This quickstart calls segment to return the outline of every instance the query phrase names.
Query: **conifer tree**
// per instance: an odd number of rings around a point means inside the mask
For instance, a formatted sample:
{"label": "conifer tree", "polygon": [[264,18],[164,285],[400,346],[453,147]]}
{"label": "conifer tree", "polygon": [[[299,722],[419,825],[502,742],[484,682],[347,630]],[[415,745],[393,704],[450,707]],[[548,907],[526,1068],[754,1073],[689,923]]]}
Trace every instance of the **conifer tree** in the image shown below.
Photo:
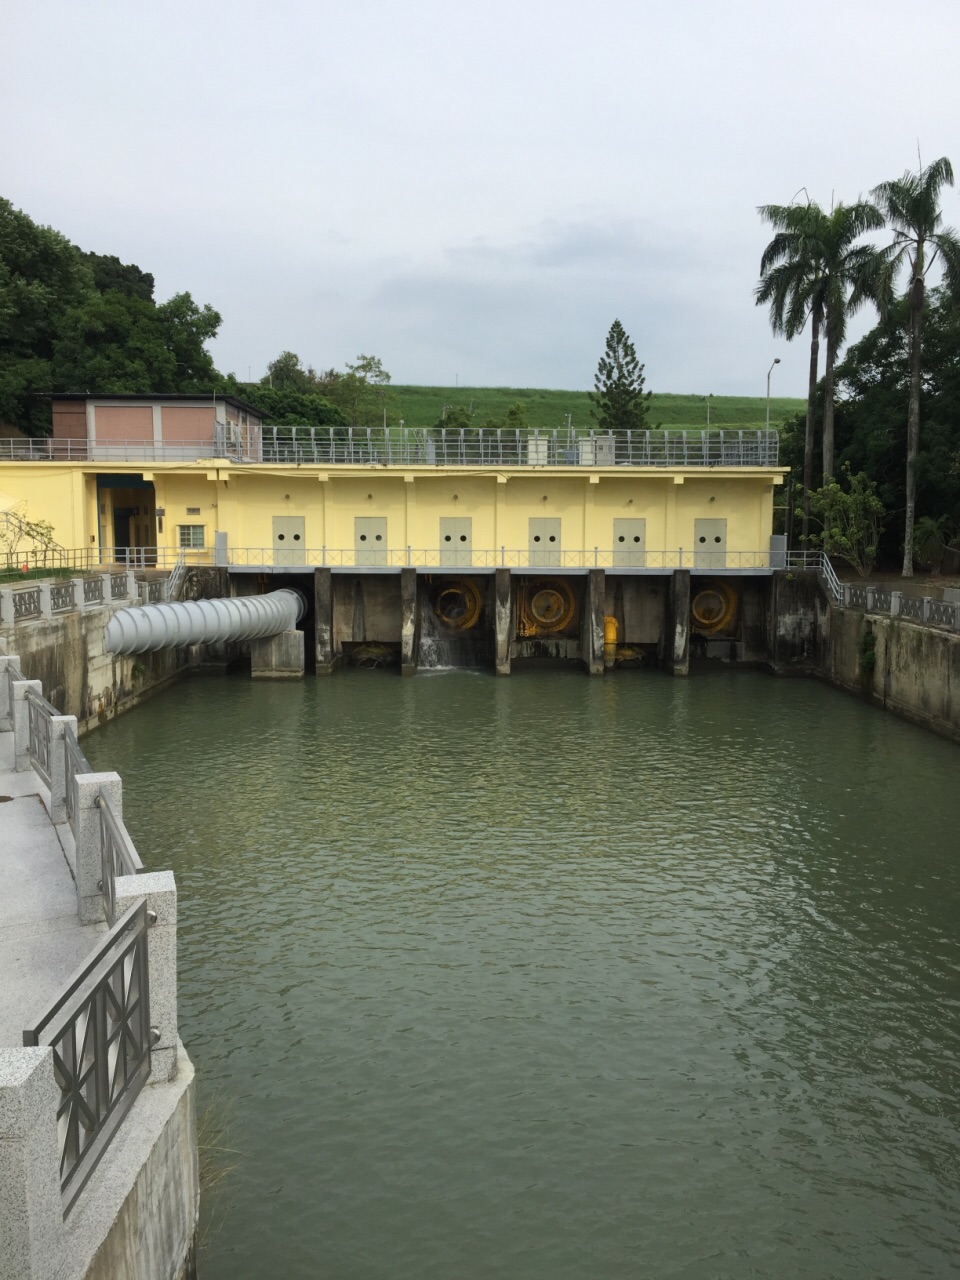
{"label": "conifer tree", "polygon": [[589,395],[593,405],[591,413],[601,431],[618,433],[632,429],[643,429],[647,424],[647,414],[652,392],[644,393],[644,366],[638,361],[634,347],[618,318],[613,323],[607,336],[605,351],[599,362],[595,379],[595,391]]}

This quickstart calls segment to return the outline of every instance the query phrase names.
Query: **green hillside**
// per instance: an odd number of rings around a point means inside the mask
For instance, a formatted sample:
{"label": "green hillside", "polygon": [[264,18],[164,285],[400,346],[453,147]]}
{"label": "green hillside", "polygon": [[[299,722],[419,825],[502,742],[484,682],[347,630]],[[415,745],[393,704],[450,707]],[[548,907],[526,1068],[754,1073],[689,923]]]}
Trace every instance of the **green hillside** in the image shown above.
{"label": "green hillside", "polygon": [[[427,427],[437,422],[445,406],[461,405],[471,410],[475,424],[482,426],[487,419],[502,419],[510,406],[523,401],[531,428],[550,429],[564,426],[570,414],[574,428],[587,429],[594,425],[587,392],[496,387],[437,387],[392,385],[387,414],[394,425],[401,419],[408,427]],[[650,426],[701,429],[706,428],[706,403],[703,396],[654,393],[650,405]],[[765,423],[766,402],[763,397],[711,396],[710,401],[710,427],[743,428],[762,428]],[[796,398],[770,397],[770,425],[775,428],[786,418],[804,410],[805,401]]]}

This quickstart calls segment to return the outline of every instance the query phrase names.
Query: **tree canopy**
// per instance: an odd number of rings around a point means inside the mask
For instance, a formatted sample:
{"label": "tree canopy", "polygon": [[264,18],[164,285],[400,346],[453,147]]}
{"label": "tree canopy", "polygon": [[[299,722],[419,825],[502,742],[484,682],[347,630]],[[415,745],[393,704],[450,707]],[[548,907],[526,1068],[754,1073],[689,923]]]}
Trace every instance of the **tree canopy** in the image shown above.
{"label": "tree canopy", "polygon": [[[837,368],[836,444],[838,464],[868,475],[877,484],[877,494],[889,517],[879,540],[879,560],[890,566],[902,555],[903,518],[906,502],[905,458],[907,438],[907,401],[911,382],[908,299],[894,300],[875,327],[848,350]],[[917,524],[934,520],[954,543],[960,533],[960,305],[946,288],[938,288],[929,292],[925,306],[921,380],[921,409],[924,424],[915,464]],[[786,464],[800,468],[805,420],[801,417],[784,425],[781,456]],[[822,406],[823,384],[818,391],[817,410]]]}
{"label": "tree canopy", "polygon": [[648,407],[652,392],[644,393],[644,365],[640,364],[633,345],[619,319],[615,319],[608,333],[604,353],[598,363],[593,392],[590,396],[592,406],[591,413],[601,431],[615,433],[644,428],[647,424]]}
{"label": "tree canopy", "polygon": [[920,435],[922,380],[922,340],[927,275],[939,259],[947,283],[955,298],[960,292],[960,237],[953,228],[944,227],[940,206],[942,187],[953,185],[954,177],[950,160],[943,157],[914,173],[906,172],[902,178],[880,184],[872,193],[893,233],[893,239],[884,252],[885,267],[879,294],[881,306],[889,306],[893,296],[893,280],[902,270],[907,276],[908,321],[910,372],[907,418],[903,575],[912,576],[917,475]]}
{"label": "tree canopy", "polygon": [[40,397],[44,392],[160,393],[213,391],[221,380],[205,347],[217,332],[222,319],[213,308],[196,304],[189,293],[179,294],[158,305],[153,298],[154,277],[132,264],[124,264],[116,257],[83,252],[54,229],[36,224],[7,200],[0,199],[0,419],[38,435],[50,431],[50,410]]}

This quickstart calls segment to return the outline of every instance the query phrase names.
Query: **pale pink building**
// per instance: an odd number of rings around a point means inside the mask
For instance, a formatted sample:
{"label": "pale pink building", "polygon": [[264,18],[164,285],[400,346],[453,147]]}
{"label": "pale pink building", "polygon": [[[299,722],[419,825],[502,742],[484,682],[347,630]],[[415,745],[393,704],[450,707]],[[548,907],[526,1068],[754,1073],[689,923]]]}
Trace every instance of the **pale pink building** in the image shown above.
{"label": "pale pink building", "polygon": [[260,454],[261,416],[255,407],[233,396],[159,395],[88,395],[71,393],[51,396],[53,449],[57,455],[109,460],[183,460],[212,456],[231,456],[256,460]]}

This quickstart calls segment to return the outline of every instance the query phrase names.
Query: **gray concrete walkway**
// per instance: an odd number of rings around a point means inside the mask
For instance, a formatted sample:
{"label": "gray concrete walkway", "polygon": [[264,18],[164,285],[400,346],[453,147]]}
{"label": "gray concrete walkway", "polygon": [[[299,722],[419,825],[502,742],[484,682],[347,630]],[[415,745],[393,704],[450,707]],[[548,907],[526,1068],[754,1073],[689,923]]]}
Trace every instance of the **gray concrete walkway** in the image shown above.
{"label": "gray concrete walkway", "polygon": [[14,772],[13,733],[0,733],[0,1047],[22,1046],[22,1030],[64,986],[71,973],[88,957],[98,935],[106,931],[106,924],[80,925],[78,918],[76,887],[63,845],[72,839],[68,826],[59,831],[49,819],[43,785],[34,771]]}

